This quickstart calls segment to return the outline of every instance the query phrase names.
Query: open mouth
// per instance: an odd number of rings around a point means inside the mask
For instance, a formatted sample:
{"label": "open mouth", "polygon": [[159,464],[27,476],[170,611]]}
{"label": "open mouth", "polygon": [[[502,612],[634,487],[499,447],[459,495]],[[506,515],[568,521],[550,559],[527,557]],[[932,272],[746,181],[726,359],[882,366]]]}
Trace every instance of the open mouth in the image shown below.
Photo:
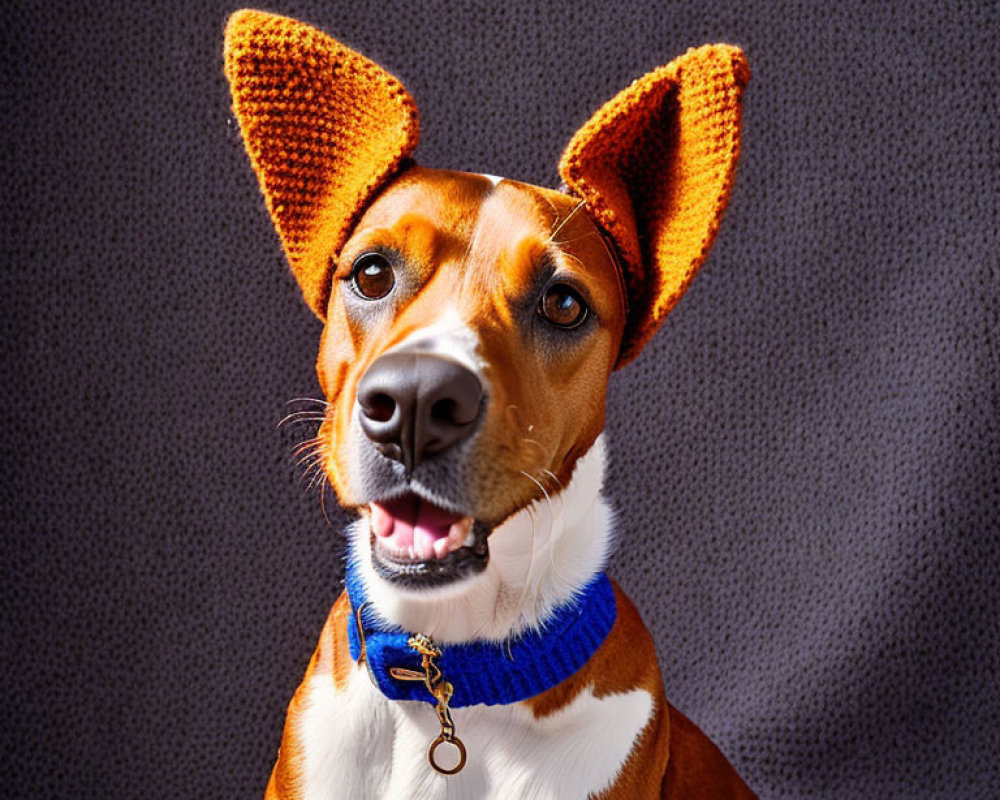
{"label": "open mouth", "polygon": [[372,563],[376,572],[385,579],[404,586],[429,586],[445,584],[482,571],[486,566],[489,557],[488,542],[489,526],[478,523],[473,517],[452,512],[412,492],[395,498],[370,504]]}

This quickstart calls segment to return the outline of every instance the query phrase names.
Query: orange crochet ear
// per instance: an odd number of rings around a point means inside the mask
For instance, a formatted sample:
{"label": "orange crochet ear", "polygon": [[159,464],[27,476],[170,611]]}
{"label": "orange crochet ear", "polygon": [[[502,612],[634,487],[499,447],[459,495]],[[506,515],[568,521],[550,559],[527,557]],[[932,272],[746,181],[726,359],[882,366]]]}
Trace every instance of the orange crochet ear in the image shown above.
{"label": "orange crochet ear", "polygon": [[703,46],[642,77],[603,106],[572,138],[560,162],[559,172],[569,189],[582,197],[593,220],[611,236],[621,257],[629,305],[629,317],[617,367],[624,366],[637,355],[689,284],[712,245],[733,185],[739,146],[741,95],[749,80],[749,69],[741,49],[722,44]]}
{"label": "orange crochet ear", "polygon": [[369,60],[312,27],[290,19],[254,10],[241,10],[230,16],[225,33],[225,72],[231,87],[234,108],[250,159],[293,272],[312,311],[324,319],[329,292],[331,264],[369,200],[396,173],[417,144],[419,127],[416,105],[399,81]]}

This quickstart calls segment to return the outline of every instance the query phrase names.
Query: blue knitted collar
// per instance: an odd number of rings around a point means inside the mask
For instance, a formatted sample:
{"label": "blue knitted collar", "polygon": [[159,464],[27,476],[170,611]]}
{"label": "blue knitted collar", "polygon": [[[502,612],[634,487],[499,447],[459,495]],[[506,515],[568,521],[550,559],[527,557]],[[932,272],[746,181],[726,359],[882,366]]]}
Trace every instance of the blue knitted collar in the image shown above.
{"label": "blue knitted collar", "polygon": [[[616,605],[612,586],[606,574],[601,572],[571,601],[557,608],[545,624],[542,632],[530,631],[503,643],[480,641],[458,644],[437,645],[441,652],[437,662],[443,675],[455,687],[450,707],[508,704],[523,700],[550,689],[580,669],[605,640],[616,619]],[[349,560],[345,585],[354,613],[349,617],[348,630],[351,657],[357,662],[363,652],[355,617],[357,609],[361,608],[366,658],[370,674],[380,690],[388,699],[421,701],[434,704],[435,700],[423,682],[398,680],[389,673],[392,668],[421,672],[421,657],[409,643],[410,634],[381,624],[366,600],[363,584],[353,563]]]}

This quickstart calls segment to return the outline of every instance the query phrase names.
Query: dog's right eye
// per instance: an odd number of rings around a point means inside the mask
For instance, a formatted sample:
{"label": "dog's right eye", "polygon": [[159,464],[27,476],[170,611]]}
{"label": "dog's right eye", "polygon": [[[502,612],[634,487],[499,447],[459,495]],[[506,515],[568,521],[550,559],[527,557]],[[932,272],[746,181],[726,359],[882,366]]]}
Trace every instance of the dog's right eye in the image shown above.
{"label": "dog's right eye", "polygon": [[537,308],[537,313],[551,324],[559,328],[570,329],[578,327],[586,320],[588,313],[588,308],[575,289],[564,283],[554,283],[547,288],[540,299]]}
{"label": "dog's right eye", "polygon": [[354,262],[351,279],[353,288],[357,294],[366,299],[373,300],[383,298],[393,289],[395,278],[392,266],[388,259],[380,253],[371,252],[360,255]]}

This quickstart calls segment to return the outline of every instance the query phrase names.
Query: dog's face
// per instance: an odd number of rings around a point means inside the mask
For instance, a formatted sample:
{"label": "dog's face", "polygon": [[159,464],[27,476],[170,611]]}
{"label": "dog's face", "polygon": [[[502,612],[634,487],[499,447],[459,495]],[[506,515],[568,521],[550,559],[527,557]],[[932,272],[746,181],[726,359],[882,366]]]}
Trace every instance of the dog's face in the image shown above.
{"label": "dog's face", "polygon": [[[600,486],[604,397],[608,374],[635,357],[685,290],[710,248],[731,189],[738,154],[741,94],[750,76],[741,51],[728,45],[706,45],[640,78],[601,108],[572,138],[559,165],[566,193],[486,177],[420,168],[409,160],[419,138],[416,105],[399,82],[376,65],[310,26],[263,12],[241,11],[232,16],[226,29],[226,71],[244,140],[280,238],[307,303],[325,322],[317,369],[330,408],[319,433],[324,467],[343,504],[361,510],[364,523],[354,528],[354,551],[379,610],[404,627],[446,637],[511,631],[498,622],[503,606],[517,610],[528,596],[563,602],[603,563],[609,527],[594,504]],[[470,614],[466,629],[446,627],[459,606],[451,604],[435,623],[408,614],[428,597],[464,602]],[[532,506],[557,494],[545,522]],[[551,591],[560,575],[566,591]]]}
{"label": "dog's face", "polygon": [[481,176],[412,167],[395,180],[370,206],[336,258],[317,370],[331,408],[320,432],[327,471],[343,503],[370,512],[372,559],[381,577],[410,587],[439,585],[484,569],[489,556],[484,535],[546,492],[556,494],[568,483],[577,459],[588,450],[603,427],[605,386],[618,356],[626,316],[622,280],[606,241],[576,199],[561,193],[510,181],[497,182]]}

